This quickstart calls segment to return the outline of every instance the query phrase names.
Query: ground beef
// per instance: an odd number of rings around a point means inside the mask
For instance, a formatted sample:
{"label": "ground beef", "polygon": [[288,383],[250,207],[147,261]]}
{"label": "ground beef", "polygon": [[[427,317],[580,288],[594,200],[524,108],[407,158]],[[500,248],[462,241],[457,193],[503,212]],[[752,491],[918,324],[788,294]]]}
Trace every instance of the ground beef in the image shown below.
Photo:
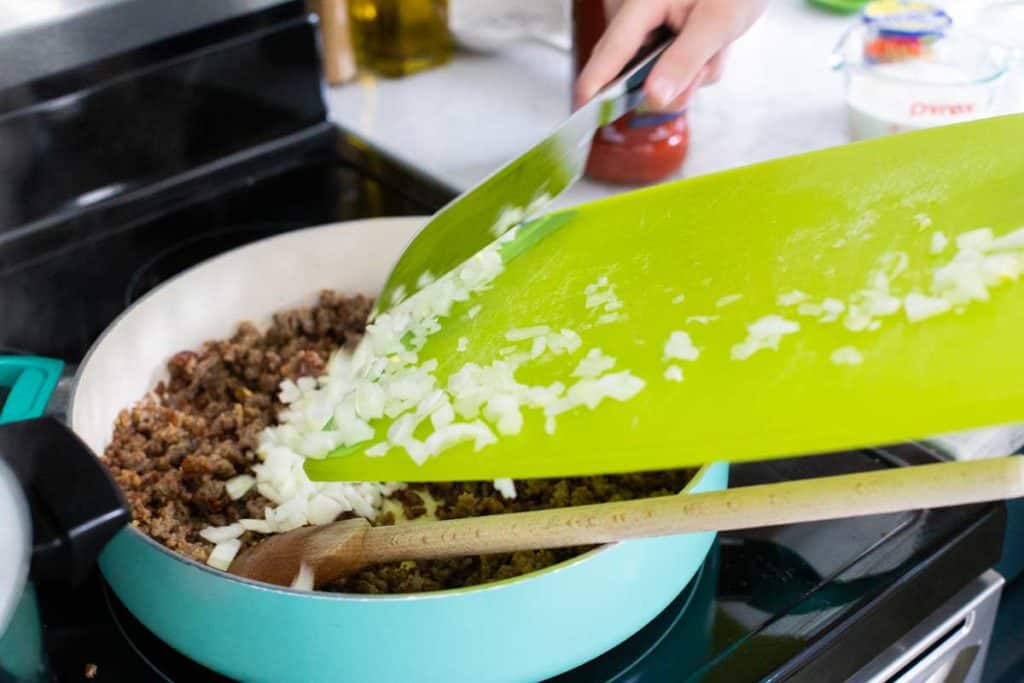
{"label": "ground beef", "polygon": [[[359,341],[373,302],[363,297],[345,297],[325,290],[316,306],[275,314],[271,327],[264,333],[244,322],[229,340],[206,342],[199,351],[181,351],[168,361],[168,379],[158,385],[152,394],[118,416],[111,445],[105,450],[106,462],[130,503],[134,526],[169,548],[203,562],[213,547],[197,534],[203,527],[229,524],[241,518],[262,518],[269,502],[253,490],[235,502],[225,492],[225,480],[250,471],[261,430],[274,423],[281,406],[275,394],[282,379],[321,375],[332,351]],[[436,518],[449,519],[673,494],[679,491],[693,474],[691,470],[565,479],[516,481],[517,498],[507,501],[487,482],[412,485],[394,495],[409,520],[423,517],[428,509],[425,493],[436,502]],[[568,548],[455,559],[396,563],[371,567],[331,587],[335,591],[362,593],[409,593],[467,586],[523,575],[568,559],[589,548]],[[243,547],[259,541],[261,536],[250,532],[242,536]],[[394,524],[394,514],[384,512],[375,523]]]}

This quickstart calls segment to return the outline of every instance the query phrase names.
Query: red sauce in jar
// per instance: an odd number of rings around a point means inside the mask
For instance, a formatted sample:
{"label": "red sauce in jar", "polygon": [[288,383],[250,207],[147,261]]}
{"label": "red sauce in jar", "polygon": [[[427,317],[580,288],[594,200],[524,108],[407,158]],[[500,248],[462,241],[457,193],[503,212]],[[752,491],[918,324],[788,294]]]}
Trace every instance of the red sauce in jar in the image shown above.
{"label": "red sauce in jar", "polygon": [[[594,180],[629,185],[650,183],[665,179],[680,168],[687,154],[689,135],[686,112],[666,113],[637,110],[600,129],[595,135],[586,168],[586,175]],[[603,0],[573,0],[574,47],[574,75],[578,75],[607,26],[607,17]]]}

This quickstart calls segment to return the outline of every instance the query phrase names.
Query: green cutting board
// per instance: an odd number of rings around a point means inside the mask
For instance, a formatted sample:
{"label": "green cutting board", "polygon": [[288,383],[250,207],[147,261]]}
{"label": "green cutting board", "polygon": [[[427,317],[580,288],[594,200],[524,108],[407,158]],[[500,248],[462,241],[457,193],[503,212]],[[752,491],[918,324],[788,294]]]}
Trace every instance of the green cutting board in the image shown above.
{"label": "green cutting board", "polygon": [[[430,481],[584,475],[780,457],[883,444],[969,428],[1024,420],[1024,281],[996,288],[990,301],[971,304],[965,311],[910,324],[902,314],[881,319],[881,329],[855,333],[838,323],[823,324],[778,306],[776,296],[792,290],[844,299],[863,286],[880,255],[896,249],[907,253],[910,266],[893,290],[922,284],[942,258],[929,254],[932,231],[950,236],[987,225],[1000,235],[1024,224],[1024,116],[1012,116],[874,140],[639,190],[552,215],[535,226],[534,243],[512,258],[492,289],[472,299],[481,312],[470,320],[461,304],[424,347],[421,359],[437,358],[441,383],[466,362],[489,363],[508,342],[503,338],[507,329],[536,325],[575,329],[584,338],[582,350],[519,372],[532,383],[566,376],[586,350],[597,346],[647,383],[645,389],[626,403],[607,400],[591,411],[583,407],[559,417],[554,435],[545,434],[543,414],[527,408],[524,431],[476,452],[469,443],[446,451],[419,466],[397,448],[381,458],[356,453],[306,463],[313,479]],[[773,312],[800,323],[801,331],[783,338],[777,351],[765,350],[742,362],[730,359],[731,348],[746,337],[749,323]],[[584,307],[584,288],[605,275],[614,286],[628,320],[586,328],[597,315]],[[663,345],[672,330],[687,330],[701,354],[696,362],[680,362],[686,379],[678,383],[664,380]],[[836,365],[829,359],[833,350],[851,344],[861,351],[864,362],[855,366]],[[709,324],[687,323],[688,316],[717,316]],[[743,298],[721,308],[716,303],[737,293]],[[924,229],[916,215],[925,213],[933,225]],[[456,351],[459,337],[470,339],[465,352]]]}

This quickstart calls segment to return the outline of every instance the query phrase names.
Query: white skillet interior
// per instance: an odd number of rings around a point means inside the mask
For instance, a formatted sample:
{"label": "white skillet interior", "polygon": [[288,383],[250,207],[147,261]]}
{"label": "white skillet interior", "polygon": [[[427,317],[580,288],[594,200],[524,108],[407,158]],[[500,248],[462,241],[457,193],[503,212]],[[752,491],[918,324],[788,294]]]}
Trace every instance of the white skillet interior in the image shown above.
{"label": "white skillet interior", "polygon": [[178,351],[198,348],[204,341],[230,337],[243,320],[265,329],[274,312],[314,303],[321,289],[333,289],[342,293],[376,295],[399,256],[426,219],[419,217],[395,217],[363,220],[304,229],[259,241],[203,262],[156,288],[119,317],[94,345],[80,367],[70,405],[70,426],[99,455],[109,443],[118,413],[142,398],[166,373],[166,362]]}

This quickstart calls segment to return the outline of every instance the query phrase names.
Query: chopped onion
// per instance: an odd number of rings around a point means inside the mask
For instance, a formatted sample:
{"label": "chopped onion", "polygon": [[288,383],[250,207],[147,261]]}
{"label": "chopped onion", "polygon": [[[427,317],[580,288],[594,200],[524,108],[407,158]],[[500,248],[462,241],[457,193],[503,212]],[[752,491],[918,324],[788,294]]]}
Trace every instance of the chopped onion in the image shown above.
{"label": "chopped onion", "polygon": [[688,333],[681,331],[671,331],[668,341],[665,344],[663,351],[663,360],[675,360],[696,361],[700,353],[693,343]]}
{"label": "chopped onion", "polygon": [[436,281],[436,277],[429,270],[422,272],[417,281],[417,288],[422,289],[427,287],[431,284]]}
{"label": "chopped onion", "polygon": [[975,251],[984,251],[992,247],[995,242],[992,228],[985,227],[966,232],[959,235],[956,239],[956,243],[959,250],[964,251],[974,250]]}
{"label": "chopped onion", "polygon": [[322,494],[318,494],[309,501],[307,512],[307,518],[310,523],[317,525],[327,524],[332,522],[344,511],[342,506],[338,502],[332,498]]}
{"label": "chopped onion", "polygon": [[292,582],[290,587],[296,590],[313,591],[315,586],[314,579],[315,578],[313,569],[306,562],[301,562],[299,571]]}
{"label": "chopped onion", "polygon": [[867,314],[874,317],[883,317],[895,314],[899,312],[901,305],[900,299],[883,292],[870,290],[865,292],[863,308]]}
{"label": "chopped onion", "polygon": [[777,315],[768,315],[756,321],[748,327],[750,335],[757,338],[767,338],[791,334],[799,331],[800,327],[799,323],[785,319]]}
{"label": "chopped onion", "polygon": [[427,438],[426,443],[427,450],[431,455],[439,453],[465,441],[473,441],[475,450],[479,450],[490,444],[496,443],[497,440],[492,431],[481,421],[477,420],[471,423],[457,423],[446,426],[436,431]]}
{"label": "chopped onion", "polygon": [[798,304],[797,309],[797,315],[815,317],[821,316],[824,312],[823,305],[813,302],[808,301]]}
{"label": "chopped onion", "polygon": [[278,397],[281,402],[285,404],[289,404],[295,402],[302,396],[302,392],[294,381],[286,378],[279,386],[279,390]]}
{"label": "chopped onion", "polygon": [[1024,226],[993,240],[988,249],[998,251],[1007,250],[1017,250],[1024,249]]}
{"label": "chopped onion", "polygon": [[[469,302],[466,317],[471,319],[480,312],[480,304],[469,301],[475,293],[486,290],[505,267],[498,247],[506,237],[514,235],[514,229],[462,265],[434,281],[426,272],[418,283],[423,287],[406,299],[401,291],[394,307],[374,318],[352,355],[340,350],[330,357],[325,374],[318,378],[306,377],[281,385],[281,396],[288,406],[279,416],[281,423],[260,433],[260,463],[253,466],[255,485],[275,506],[265,509],[265,519],[252,521],[262,531],[282,532],[308,524],[326,524],[348,509],[370,520],[378,514],[383,498],[400,485],[327,483],[310,482],[303,469],[304,459],[322,457],[337,447],[369,442],[376,436],[371,421],[386,417],[392,420],[385,435],[363,451],[370,456],[381,456],[398,447],[418,464],[460,443],[471,441],[477,450],[497,442],[497,435],[516,435],[525,428],[525,409],[538,409],[544,413],[546,432],[554,432],[554,416],[579,405],[593,408],[604,399],[628,400],[643,388],[644,382],[626,371],[608,374],[615,361],[592,352],[577,366],[583,375],[569,388],[556,381],[546,386],[530,386],[516,379],[516,370],[523,364],[549,355],[573,354],[583,345],[579,334],[566,328],[554,332],[546,324],[508,330],[506,336],[511,342],[530,341],[530,352],[516,346],[506,348],[507,357],[482,365],[468,363],[449,375],[445,387],[438,386],[437,359],[420,362],[418,355],[431,336],[436,333],[457,302]],[[605,275],[586,288],[587,306],[594,308],[598,324],[625,320],[624,306]],[[456,341],[459,352],[468,349],[468,337]],[[498,222],[522,218],[513,210]]]}
{"label": "chopped onion", "polygon": [[729,305],[743,298],[743,294],[733,294],[719,298],[715,304],[717,308],[721,308]]}
{"label": "chopped onion", "polygon": [[671,365],[666,368],[663,376],[667,381],[682,382],[684,378],[682,369],[677,365]]}
{"label": "chopped onion", "polygon": [[506,233],[509,229],[522,222],[527,212],[521,207],[508,206],[503,208],[496,221],[490,230],[491,234],[495,237],[499,237]]}
{"label": "chopped onion", "polygon": [[596,324],[606,324],[623,319],[615,312],[623,308],[623,303],[614,292],[614,286],[609,283],[607,276],[602,276],[596,282],[586,286],[584,290],[585,298],[585,308],[592,310],[597,309],[604,312],[598,319]]}
{"label": "chopped onion", "polygon": [[237,522],[247,531],[263,534],[271,534],[273,531],[268,522],[264,519],[241,519]]}
{"label": "chopped onion", "polygon": [[391,302],[393,306],[397,306],[399,304],[405,299],[406,295],[406,289],[404,285],[399,285],[393,292],[391,298]]}
{"label": "chopped onion", "polygon": [[255,477],[246,474],[242,474],[225,481],[225,489],[229,497],[233,500],[237,500],[241,498],[255,485],[256,481]]}
{"label": "chopped onion", "polygon": [[914,220],[921,229],[926,229],[932,226],[932,219],[927,214],[923,213],[919,213],[914,216]]}
{"label": "chopped onion", "polygon": [[565,397],[551,403],[545,409],[546,415],[557,415],[583,405],[593,410],[605,398],[611,398],[621,401],[629,400],[645,387],[645,382],[626,371],[608,374],[596,379],[582,379],[570,387]]}
{"label": "chopped onion", "polygon": [[507,500],[514,500],[516,497],[516,488],[513,480],[509,478],[500,478],[494,480],[493,484],[496,490]]}
{"label": "chopped onion", "polygon": [[938,231],[932,234],[930,249],[930,253],[936,255],[945,251],[949,241],[945,234],[940,231]]}
{"label": "chopped onion", "polygon": [[275,503],[280,504],[284,503],[284,499],[273,485],[268,482],[259,482],[256,487],[258,492],[265,498]]}
{"label": "chopped onion", "polygon": [[832,362],[837,365],[859,365],[863,360],[863,356],[859,350],[852,346],[844,346],[833,351],[830,357]]}
{"label": "chopped onion", "polygon": [[452,404],[448,401],[446,396],[446,401],[430,414],[431,423],[435,430],[446,426],[454,421],[455,413]]}
{"label": "chopped onion", "polygon": [[679,304],[683,303],[685,299],[685,295],[683,294],[677,294],[679,295],[674,296],[671,301],[672,304]]}
{"label": "chopped onion", "polygon": [[912,323],[942,314],[950,310],[951,306],[950,302],[944,299],[926,296],[916,292],[906,295],[904,302],[904,309],[908,320]]}
{"label": "chopped onion", "polygon": [[533,341],[529,355],[530,359],[536,359],[543,355],[547,349],[547,342],[545,337],[535,337]]}
{"label": "chopped onion", "polygon": [[1014,254],[1004,253],[985,256],[981,264],[982,277],[988,286],[996,286],[1017,280],[1021,272],[1021,258]]}
{"label": "chopped onion", "polygon": [[845,304],[840,300],[833,298],[827,298],[822,301],[821,307],[824,314],[818,321],[825,323],[833,322],[838,319],[845,309]]}
{"label": "chopped onion", "polygon": [[748,337],[742,342],[733,346],[730,357],[734,360],[745,360],[763,349],[777,350],[782,337],[799,331],[800,324],[773,314],[761,318],[748,326]]}
{"label": "chopped onion", "polygon": [[520,433],[525,422],[520,408],[520,402],[514,394],[499,394],[490,398],[485,405],[483,412],[485,418],[496,425],[498,432],[503,435],[514,435]]}
{"label": "chopped onion", "polygon": [[844,327],[853,332],[861,332],[867,330],[872,323],[872,319],[869,313],[860,305],[851,305],[843,321]]}
{"label": "chopped onion", "polygon": [[796,305],[808,300],[810,295],[798,290],[794,290],[790,292],[778,295],[777,300],[777,304],[784,307]]}
{"label": "chopped onion", "polygon": [[380,419],[384,414],[384,409],[386,398],[386,393],[380,384],[373,382],[365,382],[358,385],[354,393],[355,413],[364,420]]}
{"label": "chopped onion", "polygon": [[606,355],[598,348],[594,348],[589,351],[585,357],[581,360],[573,371],[573,376],[584,378],[596,378],[614,367],[615,363],[615,359]]}
{"label": "chopped onion", "polygon": [[199,531],[199,536],[211,543],[218,544],[240,537],[246,531],[241,524],[235,523],[230,525],[218,527],[209,526]]}
{"label": "chopped onion", "polygon": [[386,455],[390,448],[389,444],[385,442],[380,442],[368,448],[364,451],[365,455],[371,457],[380,457]]}
{"label": "chopped onion", "polygon": [[596,324],[600,325],[609,324],[620,321],[626,319],[621,314],[617,313],[607,313],[598,317]]}
{"label": "chopped onion", "polygon": [[547,348],[557,355],[568,352],[573,353],[580,348],[582,341],[581,337],[573,330],[564,328],[560,331],[549,334],[546,338]]}
{"label": "chopped onion", "polygon": [[510,341],[520,341],[540,337],[549,333],[551,329],[546,325],[539,325],[537,326],[511,329],[505,332],[505,338]]}
{"label": "chopped onion", "polygon": [[547,192],[543,192],[533,199],[527,207],[526,210],[526,216],[529,217],[533,216],[536,212],[542,209],[554,199],[551,194]]}
{"label": "chopped onion", "polygon": [[953,261],[935,270],[933,274],[932,292],[952,305],[965,304],[975,301],[986,301],[990,298],[983,271],[983,258],[977,253],[968,255],[961,253],[954,257]]}
{"label": "chopped onion", "polygon": [[227,571],[241,547],[241,541],[237,539],[231,539],[216,544],[210,554],[207,560],[208,565],[223,571]]}

